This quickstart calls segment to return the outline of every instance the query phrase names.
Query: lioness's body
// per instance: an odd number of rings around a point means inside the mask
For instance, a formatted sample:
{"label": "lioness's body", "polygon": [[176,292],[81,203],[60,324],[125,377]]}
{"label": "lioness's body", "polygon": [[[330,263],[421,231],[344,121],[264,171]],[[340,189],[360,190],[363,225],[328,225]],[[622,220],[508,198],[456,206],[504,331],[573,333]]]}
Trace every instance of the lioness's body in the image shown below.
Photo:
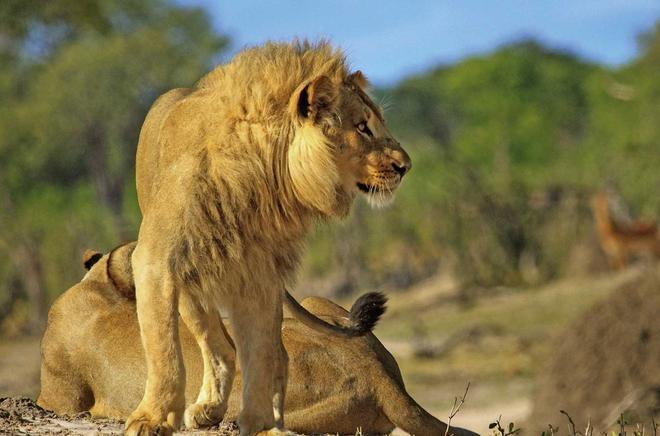
{"label": "lioness's body", "polygon": [[[42,341],[41,391],[37,404],[60,414],[70,414],[90,410],[93,415],[125,419],[138,403],[143,393],[146,371],[134,301],[130,300],[130,271],[120,265],[125,257],[115,256],[112,266],[106,254],[92,268],[83,280],[59,297],[50,310],[47,328]],[[284,344],[290,357],[286,407],[286,424],[293,430],[306,433],[354,434],[359,426],[365,434],[387,434],[396,426],[418,436],[444,434],[445,425],[427,413],[406,393],[399,369],[394,359],[373,334],[351,339],[338,338],[314,332],[294,319],[285,319],[282,332]],[[195,340],[181,323],[180,336],[186,368],[186,404],[193,403],[201,383],[203,370],[202,359]],[[347,311],[326,299],[310,298],[302,302],[307,309],[329,321],[346,322]],[[226,420],[236,420],[240,405],[241,378],[239,373],[230,396]],[[462,429],[452,429],[453,434],[470,434]]]}
{"label": "lioness's body", "polygon": [[[126,423],[127,434],[171,433],[183,421],[191,428],[215,423],[224,415],[234,373],[234,350],[216,319],[219,309],[228,314],[244,380],[242,408],[238,421],[242,436],[249,436],[274,427],[283,428],[282,413],[287,374],[287,359],[280,334],[282,319],[282,290],[292,282],[304,239],[313,221],[346,216],[356,195],[361,192],[378,205],[389,199],[410,167],[409,157],[387,130],[382,114],[364,91],[365,81],[360,72],[350,73],[343,55],[328,44],[290,43],[270,44],[241,51],[232,61],[208,73],[194,88],[171,90],[156,101],[147,116],[139,138],[136,165],[137,194],[143,217],[132,259],[136,289],[137,310],[147,366],[147,379],[144,396]],[[204,363],[204,377],[196,403],[184,410],[185,371],[179,343],[177,310],[200,347]]]}

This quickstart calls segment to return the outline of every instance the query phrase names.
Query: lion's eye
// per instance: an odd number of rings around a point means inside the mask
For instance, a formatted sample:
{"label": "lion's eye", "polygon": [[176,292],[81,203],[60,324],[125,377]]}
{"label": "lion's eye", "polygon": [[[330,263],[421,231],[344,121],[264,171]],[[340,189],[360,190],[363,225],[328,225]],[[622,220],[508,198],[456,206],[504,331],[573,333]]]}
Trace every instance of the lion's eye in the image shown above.
{"label": "lion's eye", "polygon": [[357,130],[361,133],[365,134],[369,136],[373,136],[372,133],[368,127],[366,122],[360,122],[360,123],[356,125]]}

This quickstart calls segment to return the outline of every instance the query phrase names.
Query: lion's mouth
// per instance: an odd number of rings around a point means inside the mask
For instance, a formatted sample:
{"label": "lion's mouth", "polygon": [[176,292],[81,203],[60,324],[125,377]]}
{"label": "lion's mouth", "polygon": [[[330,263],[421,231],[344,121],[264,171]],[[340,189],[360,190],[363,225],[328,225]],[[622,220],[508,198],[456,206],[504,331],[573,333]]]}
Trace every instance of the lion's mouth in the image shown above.
{"label": "lion's mouth", "polygon": [[386,186],[372,185],[361,182],[357,182],[356,185],[359,191],[365,194],[367,201],[372,207],[381,208],[388,206],[393,202],[394,196],[394,192],[396,188],[396,183],[393,187]]}
{"label": "lion's mouth", "polygon": [[367,194],[369,193],[373,193],[378,191],[378,188],[375,186],[366,184],[361,182],[357,182],[357,186],[360,191]]}
{"label": "lion's mouth", "polygon": [[381,193],[385,194],[389,193],[393,193],[396,189],[398,185],[398,182],[391,183],[388,185],[374,185],[361,182],[357,182],[356,185],[359,191],[365,194],[376,194]]}

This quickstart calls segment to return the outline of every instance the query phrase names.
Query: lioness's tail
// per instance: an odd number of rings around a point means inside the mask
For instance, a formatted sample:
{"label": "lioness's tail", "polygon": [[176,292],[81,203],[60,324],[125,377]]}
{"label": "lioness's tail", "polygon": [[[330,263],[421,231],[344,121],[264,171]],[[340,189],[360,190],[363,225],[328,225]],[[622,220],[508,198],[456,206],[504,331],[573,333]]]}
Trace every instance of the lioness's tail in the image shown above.
{"label": "lioness's tail", "polygon": [[313,329],[333,336],[352,337],[360,336],[364,335],[372,330],[386,309],[387,298],[381,292],[371,292],[361,295],[355,302],[350,310],[348,319],[349,323],[347,326],[331,324],[319,318],[315,315],[307,310],[286,290],[284,292],[284,300],[285,304],[295,318],[308,327]]}

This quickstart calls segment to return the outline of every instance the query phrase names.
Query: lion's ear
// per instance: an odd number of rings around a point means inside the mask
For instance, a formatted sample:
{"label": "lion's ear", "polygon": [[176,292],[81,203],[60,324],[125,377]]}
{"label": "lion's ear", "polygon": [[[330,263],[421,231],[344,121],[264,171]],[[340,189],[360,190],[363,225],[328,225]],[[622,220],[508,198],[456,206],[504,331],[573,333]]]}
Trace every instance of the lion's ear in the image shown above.
{"label": "lion's ear", "polygon": [[297,96],[297,111],[300,116],[316,121],[325,116],[334,110],[339,92],[338,87],[326,76],[319,76],[301,89]]}
{"label": "lion's ear", "polygon": [[366,89],[369,85],[369,84],[368,80],[360,70],[358,70],[348,76],[348,82],[356,85],[362,89]]}
{"label": "lion's ear", "polygon": [[103,256],[103,254],[94,250],[90,249],[86,249],[82,256],[83,265],[86,270],[90,270],[93,265],[97,263],[99,259]]}

